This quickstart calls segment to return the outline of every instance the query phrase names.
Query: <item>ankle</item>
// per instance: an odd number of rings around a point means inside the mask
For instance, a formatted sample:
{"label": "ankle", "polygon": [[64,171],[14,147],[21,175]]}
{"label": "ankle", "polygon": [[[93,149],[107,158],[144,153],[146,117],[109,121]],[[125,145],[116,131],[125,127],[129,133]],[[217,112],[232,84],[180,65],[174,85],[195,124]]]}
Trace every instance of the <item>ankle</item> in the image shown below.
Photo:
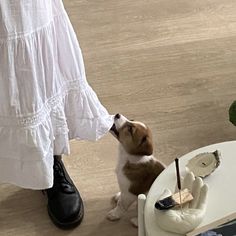
{"label": "ankle", "polygon": [[58,160],[62,160],[62,155],[54,155],[54,159],[55,158]]}

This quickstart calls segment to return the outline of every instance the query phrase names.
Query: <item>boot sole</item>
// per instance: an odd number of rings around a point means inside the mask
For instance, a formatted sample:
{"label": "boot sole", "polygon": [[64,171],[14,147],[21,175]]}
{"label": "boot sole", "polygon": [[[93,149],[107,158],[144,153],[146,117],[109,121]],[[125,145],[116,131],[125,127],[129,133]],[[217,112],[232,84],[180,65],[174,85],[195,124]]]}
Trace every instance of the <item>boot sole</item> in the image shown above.
{"label": "boot sole", "polygon": [[48,211],[48,214],[54,224],[58,227],[64,230],[67,230],[72,229],[78,226],[82,222],[84,215],[84,207],[83,202],[81,203],[80,212],[77,218],[73,221],[64,223],[65,222],[61,222],[56,218],[54,216],[51,212],[49,208],[50,207],[47,207]]}

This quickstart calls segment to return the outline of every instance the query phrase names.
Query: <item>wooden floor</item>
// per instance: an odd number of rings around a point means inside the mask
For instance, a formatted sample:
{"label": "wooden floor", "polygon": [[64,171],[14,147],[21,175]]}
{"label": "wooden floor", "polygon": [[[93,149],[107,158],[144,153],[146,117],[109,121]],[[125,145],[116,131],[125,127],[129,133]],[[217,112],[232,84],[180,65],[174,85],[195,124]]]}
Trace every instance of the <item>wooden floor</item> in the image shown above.
{"label": "wooden floor", "polygon": [[[235,139],[236,135],[236,128],[228,122],[228,108],[230,104],[236,97],[236,2],[231,0],[118,0],[93,0],[66,0],[64,3],[80,41],[84,56],[88,80],[109,112],[113,114],[119,112],[130,118],[140,120],[148,124],[152,128],[155,144],[155,155],[168,165],[175,158],[204,145]],[[46,210],[46,198],[38,191],[23,190],[17,187],[5,184],[0,184],[0,235],[35,236],[61,235],[86,236],[137,236],[137,230],[130,225],[127,217],[118,222],[112,223],[107,221],[105,217],[107,212],[110,208],[109,199],[118,189],[114,171],[116,161],[117,143],[110,134],[96,143],[71,141],[71,156],[64,159],[68,170],[80,190],[85,202],[85,217],[81,226],[71,231],[60,231],[49,220]],[[129,215],[133,214],[132,210]]]}

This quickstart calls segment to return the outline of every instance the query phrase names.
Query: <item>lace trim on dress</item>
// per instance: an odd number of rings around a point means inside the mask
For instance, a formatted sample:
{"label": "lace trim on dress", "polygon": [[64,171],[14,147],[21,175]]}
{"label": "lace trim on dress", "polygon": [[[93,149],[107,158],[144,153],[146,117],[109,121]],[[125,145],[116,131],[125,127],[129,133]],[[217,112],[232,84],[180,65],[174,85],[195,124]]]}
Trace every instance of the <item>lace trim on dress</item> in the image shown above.
{"label": "lace trim on dress", "polygon": [[3,126],[13,126],[30,127],[39,125],[43,121],[49,116],[52,109],[52,107],[54,107],[61,102],[61,99],[65,97],[70,91],[74,90],[78,91],[79,94],[84,90],[86,89],[86,84],[85,82],[81,84],[81,81],[75,80],[76,81],[71,81],[63,86],[61,88],[59,93],[58,91],[58,95],[56,95],[48,100],[36,114],[33,114],[22,117],[4,117],[0,116],[0,124]]}

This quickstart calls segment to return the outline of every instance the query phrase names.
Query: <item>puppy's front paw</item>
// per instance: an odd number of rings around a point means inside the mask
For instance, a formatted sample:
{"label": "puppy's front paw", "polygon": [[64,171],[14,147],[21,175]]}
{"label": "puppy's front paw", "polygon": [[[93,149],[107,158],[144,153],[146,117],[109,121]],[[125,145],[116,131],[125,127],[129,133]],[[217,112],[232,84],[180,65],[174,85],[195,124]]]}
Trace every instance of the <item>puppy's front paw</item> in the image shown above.
{"label": "puppy's front paw", "polygon": [[138,218],[136,217],[130,219],[131,224],[135,227],[138,227]]}
{"label": "puppy's front paw", "polygon": [[120,216],[116,209],[117,208],[113,209],[107,214],[107,219],[111,221],[116,221],[120,219]]}
{"label": "puppy's front paw", "polygon": [[114,208],[116,206],[118,201],[120,198],[121,192],[119,192],[111,198],[111,204]]}

